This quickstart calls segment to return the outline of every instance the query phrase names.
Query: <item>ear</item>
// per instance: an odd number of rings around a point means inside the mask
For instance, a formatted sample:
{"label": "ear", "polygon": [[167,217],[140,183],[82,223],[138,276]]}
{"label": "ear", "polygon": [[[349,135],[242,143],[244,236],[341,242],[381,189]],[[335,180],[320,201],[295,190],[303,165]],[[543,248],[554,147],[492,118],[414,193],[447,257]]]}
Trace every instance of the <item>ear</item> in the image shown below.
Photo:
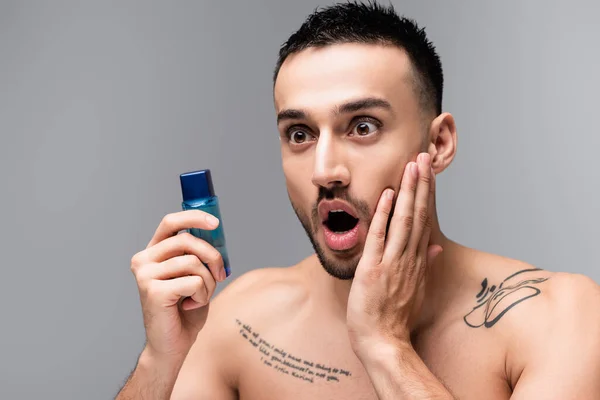
{"label": "ear", "polygon": [[428,144],[428,151],[432,158],[432,167],[437,175],[446,169],[450,165],[453,160],[457,150],[457,136],[455,120],[451,114],[447,113],[442,113],[431,122],[429,133],[430,140]]}

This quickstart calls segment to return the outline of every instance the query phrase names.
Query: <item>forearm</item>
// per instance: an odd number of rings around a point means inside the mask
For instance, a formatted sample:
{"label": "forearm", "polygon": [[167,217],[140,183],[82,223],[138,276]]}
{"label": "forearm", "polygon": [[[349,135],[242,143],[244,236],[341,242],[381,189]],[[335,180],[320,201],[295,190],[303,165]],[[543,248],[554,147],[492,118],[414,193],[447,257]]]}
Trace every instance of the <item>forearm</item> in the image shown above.
{"label": "forearm", "polygon": [[359,356],[369,375],[380,400],[388,400],[402,398],[436,400],[451,400],[455,398],[427,367],[410,344],[393,345],[388,343],[370,347],[362,351]]}
{"label": "forearm", "polygon": [[114,400],[169,400],[178,374],[184,360],[160,360],[154,357],[145,349],[140,355],[137,366],[124,386]]}

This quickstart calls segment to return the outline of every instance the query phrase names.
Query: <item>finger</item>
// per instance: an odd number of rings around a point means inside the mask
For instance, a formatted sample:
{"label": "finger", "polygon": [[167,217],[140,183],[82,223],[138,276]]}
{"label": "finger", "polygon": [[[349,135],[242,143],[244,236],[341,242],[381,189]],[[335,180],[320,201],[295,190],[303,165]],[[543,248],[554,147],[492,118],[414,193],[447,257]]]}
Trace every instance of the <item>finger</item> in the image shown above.
{"label": "finger", "polygon": [[429,265],[433,264],[433,263],[439,255],[443,252],[443,248],[439,245],[432,245],[428,247],[427,254],[427,264]]}
{"label": "finger", "polygon": [[150,262],[160,263],[168,259],[186,254],[193,254],[203,263],[208,267],[216,280],[221,281],[225,279],[224,263],[221,255],[218,250],[203,240],[195,237],[188,233],[183,233],[164,240],[158,243],[154,246],[146,250],[146,256]]}
{"label": "finger", "polygon": [[188,210],[166,215],[157,228],[153,237],[150,241],[147,247],[150,247],[174,235],[183,230],[194,228],[209,230],[215,229],[219,224],[219,220],[211,214],[198,210]]}
{"label": "finger", "polygon": [[184,298],[181,304],[181,309],[185,311],[188,311],[196,309],[204,306],[207,304],[202,304],[195,301],[190,297]]}
{"label": "finger", "polygon": [[154,281],[153,285],[154,289],[151,295],[152,300],[158,302],[163,306],[168,307],[178,304],[181,298],[188,297],[192,298],[201,306],[207,304],[207,292],[202,277],[193,275],[169,280],[160,281]]}
{"label": "finger", "polygon": [[212,275],[208,268],[207,269],[204,265],[201,269],[200,267],[198,274],[203,280],[207,293],[207,299],[210,300],[215,290],[217,283],[215,279]]}
{"label": "finger", "polygon": [[138,274],[142,280],[152,280],[150,279],[163,280],[172,279],[184,276],[193,275],[199,275],[204,271],[210,272],[206,266],[200,261],[196,255],[190,254],[174,257],[160,263],[152,263],[148,265]]}
{"label": "finger", "polygon": [[419,170],[417,187],[416,191],[414,209],[414,222],[413,227],[406,250],[410,254],[416,254],[424,232],[426,228],[431,222],[428,209],[430,188],[431,174],[430,155],[427,153],[421,153],[417,160]]}
{"label": "finger", "polygon": [[427,222],[424,229],[421,240],[419,244],[418,253],[417,257],[426,260],[427,256],[427,253],[430,241],[432,225],[434,206],[435,180],[435,175],[432,168],[430,166],[430,176],[431,176],[429,184],[428,201],[427,209],[428,211]]}
{"label": "finger", "polygon": [[377,263],[381,260],[385,244],[385,240],[388,221],[391,212],[394,195],[394,191],[391,189],[386,189],[380,198],[374,215],[369,228],[363,252],[363,257],[367,257],[374,262]]}
{"label": "finger", "polygon": [[399,194],[396,203],[393,216],[390,225],[387,244],[384,254],[384,259],[397,259],[404,251],[414,224],[414,208],[415,196],[418,179],[418,168],[415,162],[409,162],[405,168],[401,183]]}
{"label": "finger", "polygon": [[203,267],[203,268],[200,272],[200,277],[202,278],[204,287],[207,293],[202,292],[198,292],[197,294],[190,297],[184,299],[181,304],[182,309],[187,311],[201,307],[207,304],[211,299],[213,294],[216,287],[216,282],[207,268]]}

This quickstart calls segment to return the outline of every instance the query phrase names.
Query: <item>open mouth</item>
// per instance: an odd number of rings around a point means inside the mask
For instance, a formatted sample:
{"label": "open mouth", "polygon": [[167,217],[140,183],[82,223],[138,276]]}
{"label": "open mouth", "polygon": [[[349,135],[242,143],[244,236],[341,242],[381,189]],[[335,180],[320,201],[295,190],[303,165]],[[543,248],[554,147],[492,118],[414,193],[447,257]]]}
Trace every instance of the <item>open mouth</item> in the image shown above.
{"label": "open mouth", "polygon": [[363,239],[364,233],[360,226],[360,219],[357,218],[358,212],[348,203],[341,200],[333,199],[335,200],[325,200],[320,203],[318,207],[318,211],[323,227],[322,235],[324,243],[328,248],[336,252],[342,252],[347,253],[356,247]]}
{"label": "open mouth", "polygon": [[345,211],[341,210],[333,210],[328,212],[327,219],[323,222],[326,227],[331,231],[335,233],[342,233],[350,231],[356,227],[359,221],[358,219],[354,217],[350,214]]}

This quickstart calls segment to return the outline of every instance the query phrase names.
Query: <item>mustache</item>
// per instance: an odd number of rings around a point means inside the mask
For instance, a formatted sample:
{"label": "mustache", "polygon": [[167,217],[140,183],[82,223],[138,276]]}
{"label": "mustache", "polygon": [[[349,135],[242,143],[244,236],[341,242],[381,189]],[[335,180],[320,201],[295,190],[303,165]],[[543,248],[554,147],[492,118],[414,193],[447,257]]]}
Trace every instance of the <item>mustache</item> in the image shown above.
{"label": "mustache", "polygon": [[318,191],[318,195],[316,204],[318,204],[323,200],[329,200],[338,199],[350,202],[352,201],[347,188],[338,186],[335,186],[331,188],[319,187]]}

